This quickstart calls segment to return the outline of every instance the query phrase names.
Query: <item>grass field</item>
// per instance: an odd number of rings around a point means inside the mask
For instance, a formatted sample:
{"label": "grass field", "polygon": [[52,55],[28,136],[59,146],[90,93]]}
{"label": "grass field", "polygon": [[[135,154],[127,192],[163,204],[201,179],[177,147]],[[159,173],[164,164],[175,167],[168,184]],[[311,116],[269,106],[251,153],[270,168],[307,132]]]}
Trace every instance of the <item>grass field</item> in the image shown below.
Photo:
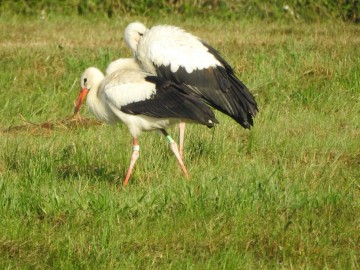
{"label": "grass field", "polygon": [[[337,21],[307,24],[299,22],[231,21],[166,18],[141,20],[148,25],[168,23],[179,25],[206,40],[221,52],[256,97],[260,110],[253,129],[246,131],[226,116],[216,113],[220,123],[215,129],[187,125],[184,159],[191,177],[190,182],[185,179],[164,138],[155,133],[146,133],[140,138],[141,154],[127,189],[121,186],[131,155],[131,137],[125,126],[98,125],[93,122],[80,126],[66,125],[59,122],[72,114],[74,101],[79,91],[79,76],[87,66],[96,66],[102,69],[113,59],[130,56],[130,51],[125,47],[122,37],[124,27],[136,18],[72,18],[30,19],[12,17],[0,19],[0,150],[0,269],[255,269],[260,268],[309,269],[360,269],[360,26]],[[174,127],[168,131],[177,139],[178,129]],[[52,127],[35,125],[44,122],[56,123]],[[91,119],[90,113],[83,107],[82,116]]]}

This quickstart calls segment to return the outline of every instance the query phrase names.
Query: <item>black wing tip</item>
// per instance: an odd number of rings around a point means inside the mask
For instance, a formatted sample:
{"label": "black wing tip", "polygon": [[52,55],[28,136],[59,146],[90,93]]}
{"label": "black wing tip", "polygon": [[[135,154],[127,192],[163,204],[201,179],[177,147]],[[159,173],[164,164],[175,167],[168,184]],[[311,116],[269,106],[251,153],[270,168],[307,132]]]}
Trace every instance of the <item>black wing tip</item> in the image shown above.
{"label": "black wing tip", "polygon": [[253,126],[254,125],[247,122],[241,122],[237,121],[237,123],[238,123],[245,129],[249,129],[250,130]]}
{"label": "black wing tip", "polygon": [[245,123],[240,124],[246,129],[252,129],[250,128],[254,125],[252,124],[251,124],[247,122]]}
{"label": "black wing tip", "polygon": [[219,124],[219,122],[215,117],[211,117],[213,118],[209,119],[207,123],[203,123],[209,128],[211,128],[215,126],[215,124]]}
{"label": "black wing tip", "polygon": [[253,115],[249,114],[248,113],[247,118],[245,121],[243,118],[233,119],[236,121],[244,128],[246,129],[250,129],[254,126]]}

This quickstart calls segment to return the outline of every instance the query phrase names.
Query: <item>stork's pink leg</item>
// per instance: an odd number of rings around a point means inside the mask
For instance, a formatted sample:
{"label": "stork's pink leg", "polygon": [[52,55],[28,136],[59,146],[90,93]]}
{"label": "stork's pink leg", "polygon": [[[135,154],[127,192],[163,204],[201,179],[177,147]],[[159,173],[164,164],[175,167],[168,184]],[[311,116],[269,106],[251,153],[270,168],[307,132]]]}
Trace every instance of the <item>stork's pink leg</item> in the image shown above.
{"label": "stork's pink leg", "polygon": [[123,183],[123,185],[125,188],[128,182],[135,164],[137,159],[138,159],[139,155],[139,151],[140,145],[139,147],[138,140],[135,138],[133,138],[133,153],[132,153],[130,165],[127,172],[125,179]]}
{"label": "stork's pink leg", "polygon": [[187,179],[189,180],[190,178],[184,165],[178,149],[178,147],[176,143],[171,137],[170,134],[169,136],[165,130],[161,130],[164,135],[165,135],[169,142],[172,150],[174,153],[181,168]]}
{"label": "stork's pink leg", "polygon": [[179,125],[180,134],[179,139],[179,152],[181,160],[183,158],[183,154],[184,140],[185,124],[184,122],[181,122]]}
{"label": "stork's pink leg", "polygon": [[185,167],[181,158],[180,155],[178,148],[178,147],[175,141],[174,141],[169,144],[171,144],[171,148],[175,155],[182,170],[188,180],[190,179],[190,178]]}

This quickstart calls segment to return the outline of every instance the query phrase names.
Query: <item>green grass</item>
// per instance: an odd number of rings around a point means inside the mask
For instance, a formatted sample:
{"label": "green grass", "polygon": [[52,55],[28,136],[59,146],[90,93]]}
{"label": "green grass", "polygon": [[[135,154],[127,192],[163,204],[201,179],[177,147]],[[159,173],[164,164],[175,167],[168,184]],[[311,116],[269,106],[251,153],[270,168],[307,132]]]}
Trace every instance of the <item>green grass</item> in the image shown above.
{"label": "green grass", "polygon": [[[140,18],[86,19],[82,18],[56,17],[45,21],[13,17],[0,19],[0,128],[0,269],[254,269],[259,268],[328,269],[358,269],[360,264],[360,26],[338,22],[326,22],[317,24],[208,20],[169,18],[141,20],[149,25],[161,23],[176,24],[205,39],[220,51],[255,95],[260,109],[254,128],[247,132],[229,118],[217,113],[220,125],[213,129],[188,125],[186,130],[185,153],[184,161],[191,177],[190,182],[185,179],[164,138],[156,133],[146,133],[140,138],[141,154],[127,189],[121,187],[131,154],[131,137],[125,126],[89,125],[77,128],[60,125],[47,129],[29,124],[18,129],[6,128],[26,124],[60,120],[71,115],[79,89],[79,76],[86,67],[95,66],[104,69],[111,60],[132,55],[122,42],[122,32],[127,23]],[[178,128],[174,127],[168,131],[177,139]],[[92,117],[84,107],[82,115]]]}
{"label": "green grass", "polygon": [[315,21],[331,19],[340,19],[344,21],[360,23],[360,8],[358,0],[319,0],[315,1],[293,0],[275,0],[271,1],[253,0],[176,0],[178,1],[166,0],[157,1],[151,0],[139,0],[135,1],[127,0],[64,0],[56,2],[52,0],[38,0],[34,1],[28,0],[14,0],[12,1],[0,1],[0,14],[44,17],[62,14],[60,15],[100,16],[109,18],[122,17],[125,15],[138,15],[140,14],[156,19],[160,17],[177,14],[188,17],[217,18],[228,20],[249,19],[254,19],[304,21]]}

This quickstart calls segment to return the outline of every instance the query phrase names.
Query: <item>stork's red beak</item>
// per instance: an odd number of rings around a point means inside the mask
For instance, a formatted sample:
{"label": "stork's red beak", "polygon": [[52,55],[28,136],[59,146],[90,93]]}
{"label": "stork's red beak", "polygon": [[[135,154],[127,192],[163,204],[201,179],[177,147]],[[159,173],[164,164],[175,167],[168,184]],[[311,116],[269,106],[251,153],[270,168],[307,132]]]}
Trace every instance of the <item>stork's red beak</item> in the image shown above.
{"label": "stork's red beak", "polygon": [[84,89],[81,89],[79,96],[78,95],[76,106],[75,104],[74,116],[77,115],[84,100],[89,91],[87,88],[82,88]]}

